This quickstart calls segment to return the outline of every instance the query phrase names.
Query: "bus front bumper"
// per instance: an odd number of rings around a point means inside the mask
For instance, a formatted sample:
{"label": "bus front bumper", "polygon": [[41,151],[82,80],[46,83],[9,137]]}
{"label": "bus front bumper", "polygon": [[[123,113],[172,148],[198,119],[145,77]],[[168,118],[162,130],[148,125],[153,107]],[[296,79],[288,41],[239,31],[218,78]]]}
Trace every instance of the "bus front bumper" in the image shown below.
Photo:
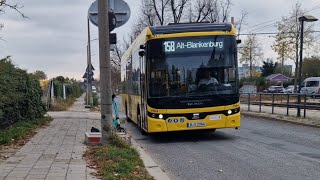
{"label": "bus front bumper", "polygon": [[148,133],[161,132],[179,131],[200,130],[218,129],[225,128],[239,128],[240,126],[240,112],[238,113],[227,116],[223,114],[208,115],[205,119],[190,120],[184,117],[170,117],[164,120],[165,119],[160,119],[149,117],[148,118]]}

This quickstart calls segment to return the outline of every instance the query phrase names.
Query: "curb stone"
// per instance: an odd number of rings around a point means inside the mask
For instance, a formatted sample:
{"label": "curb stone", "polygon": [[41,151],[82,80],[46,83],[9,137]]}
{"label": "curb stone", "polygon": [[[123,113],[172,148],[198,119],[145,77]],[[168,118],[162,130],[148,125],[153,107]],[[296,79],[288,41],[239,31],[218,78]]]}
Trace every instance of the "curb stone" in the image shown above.
{"label": "curb stone", "polygon": [[131,139],[132,146],[137,150],[140,155],[141,159],[142,159],[146,168],[150,175],[154,177],[157,180],[170,180],[170,179],[162,170],[153,160],[138,144],[134,139]]}
{"label": "curb stone", "polygon": [[152,158],[147,154],[129,134],[119,133],[117,133],[118,136],[126,141],[131,146],[138,151],[139,154],[144,164],[146,169],[151,176],[152,176],[157,180],[171,180],[161,169],[158,164],[156,164]]}
{"label": "curb stone", "polygon": [[289,123],[301,125],[320,128],[320,120],[318,123],[314,122],[318,120],[307,118],[300,118],[291,116],[287,116],[276,114],[272,114],[260,112],[242,111],[241,110],[241,115],[243,115],[251,117],[260,117],[264,118],[268,120],[280,121]]}

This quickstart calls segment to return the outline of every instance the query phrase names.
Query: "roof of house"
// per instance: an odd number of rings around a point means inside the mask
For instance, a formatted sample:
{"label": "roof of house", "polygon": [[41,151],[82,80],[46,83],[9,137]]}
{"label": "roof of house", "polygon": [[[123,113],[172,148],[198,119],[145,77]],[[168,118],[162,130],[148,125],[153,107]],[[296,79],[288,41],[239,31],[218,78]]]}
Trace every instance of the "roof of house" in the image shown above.
{"label": "roof of house", "polygon": [[290,80],[290,78],[281,74],[272,74],[266,77],[266,79],[270,81],[287,81],[289,78]]}

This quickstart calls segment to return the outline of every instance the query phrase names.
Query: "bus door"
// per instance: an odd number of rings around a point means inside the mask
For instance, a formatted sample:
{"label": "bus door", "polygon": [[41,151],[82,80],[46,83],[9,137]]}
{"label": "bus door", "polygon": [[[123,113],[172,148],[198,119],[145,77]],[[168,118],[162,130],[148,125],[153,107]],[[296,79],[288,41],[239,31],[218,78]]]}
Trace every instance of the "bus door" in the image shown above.
{"label": "bus door", "polygon": [[147,105],[146,98],[147,100],[146,89],[146,63],[145,56],[141,57],[139,57],[140,61],[140,87],[141,103],[140,101],[141,107],[141,116],[142,128],[146,130],[146,131],[148,130],[147,113]]}

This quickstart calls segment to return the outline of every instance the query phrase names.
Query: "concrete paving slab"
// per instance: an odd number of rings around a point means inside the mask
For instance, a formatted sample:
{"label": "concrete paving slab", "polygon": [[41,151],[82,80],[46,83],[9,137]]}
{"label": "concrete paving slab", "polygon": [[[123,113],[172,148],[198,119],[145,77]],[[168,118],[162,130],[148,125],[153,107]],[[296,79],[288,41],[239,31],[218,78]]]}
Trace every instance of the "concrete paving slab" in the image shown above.
{"label": "concrete paving slab", "polygon": [[86,170],[87,166],[86,162],[82,156],[86,149],[86,145],[84,143],[84,133],[90,130],[94,123],[96,128],[100,128],[100,122],[99,115],[84,108],[84,98],[82,95],[67,112],[49,112],[49,115],[54,119],[49,126],[43,129],[39,130],[37,134],[14,155],[0,164],[0,180],[21,179],[54,179],[56,180],[61,179],[65,180],[66,179],[79,180],[88,178],[92,179],[97,179]]}

